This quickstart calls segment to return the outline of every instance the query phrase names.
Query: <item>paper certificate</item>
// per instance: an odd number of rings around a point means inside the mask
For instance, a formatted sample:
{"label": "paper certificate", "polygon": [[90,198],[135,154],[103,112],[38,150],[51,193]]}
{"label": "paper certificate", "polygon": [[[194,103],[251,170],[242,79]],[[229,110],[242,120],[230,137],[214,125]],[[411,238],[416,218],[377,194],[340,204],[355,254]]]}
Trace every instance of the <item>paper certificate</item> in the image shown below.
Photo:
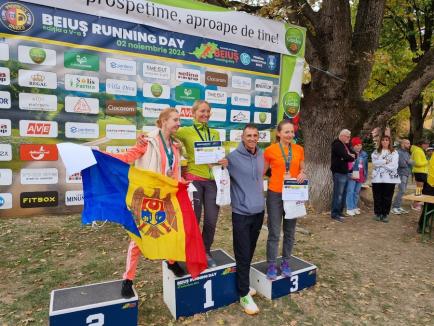
{"label": "paper certificate", "polygon": [[307,201],[308,199],[308,181],[306,180],[302,183],[301,184],[297,183],[296,179],[291,179],[287,180],[284,180],[284,182],[282,194],[282,200],[299,201]]}
{"label": "paper certificate", "polygon": [[194,142],[194,152],[195,164],[210,164],[217,163],[221,159],[225,158],[225,150],[222,145],[222,141],[204,141],[200,142]]}

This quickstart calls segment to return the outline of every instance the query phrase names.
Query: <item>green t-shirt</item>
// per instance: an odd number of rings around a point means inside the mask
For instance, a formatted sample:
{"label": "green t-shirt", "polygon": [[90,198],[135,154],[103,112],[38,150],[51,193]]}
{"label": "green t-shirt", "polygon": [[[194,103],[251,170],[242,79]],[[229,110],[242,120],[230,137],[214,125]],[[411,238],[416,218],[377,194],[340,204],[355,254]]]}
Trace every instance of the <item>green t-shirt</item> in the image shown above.
{"label": "green t-shirt", "polygon": [[[196,165],[194,162],[194,142],[201,141],[216,141],[220,140],[218,131],[208,128],[207,124],[198,123],[197,121],[194,121],[194,126],[182,127],[177,131],[176,136],[183,144],[187,153],[183,156],[187,158],[187,169],[188,173],[204,178],[213,180],[214,178],[208,164],[204,164]],[[198,130],[200,135],[197,132],[194,127],[195,125]],[[200,136],[201,134],[203,139],[202,140]]]}

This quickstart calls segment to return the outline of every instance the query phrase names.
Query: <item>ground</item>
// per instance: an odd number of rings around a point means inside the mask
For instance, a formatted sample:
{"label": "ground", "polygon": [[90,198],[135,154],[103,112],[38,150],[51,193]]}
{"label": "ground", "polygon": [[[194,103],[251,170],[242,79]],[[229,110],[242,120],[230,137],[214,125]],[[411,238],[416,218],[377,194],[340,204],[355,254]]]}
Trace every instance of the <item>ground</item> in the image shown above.
{"label": "ground", "polygon": [[[434,240],[422,241],[416,231],[418,215],[413,211],[406,215],[392,216],[389,224],[373,221],[371,208],[365,206],[361,216],[348,218],[344,224],[333,221],[325,214],[318,215],[312,214],[299,222],[300,230],[294,250],[295,255],[318,266],[317,285],[294,295],[271,301],[259,296],[255,299],[262,312],[254,317],[245,315],[237,304],[199,315],[174,321],[162,299],[161,263],[142,260],[139,265],[136,287],[140,295],[139,325],[172,325],[176,324],[207,325],[402,325],[434,325]],[[126,232],[116,225],[106,225],[96,228],[81,226],[79,215],[0,219],[0,321],[0,325],[48,325],[49,294],[53,289],[121,278],[128,242]],[[222,248],[232,254],[232,238],[229,209],[224,209],[220,217],[215,243],[215,248]],[[265,244],[267,233],[265,227],[261,233],[254,261],[263,260],[265,256]]]}

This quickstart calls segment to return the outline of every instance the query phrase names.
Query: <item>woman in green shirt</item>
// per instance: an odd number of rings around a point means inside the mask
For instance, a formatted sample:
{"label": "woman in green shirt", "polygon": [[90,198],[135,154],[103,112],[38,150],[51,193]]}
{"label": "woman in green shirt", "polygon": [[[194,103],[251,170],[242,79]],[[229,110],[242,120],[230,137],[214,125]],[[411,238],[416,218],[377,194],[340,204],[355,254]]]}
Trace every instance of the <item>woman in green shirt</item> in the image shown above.
{"label": "woman in green shirt", "polygon": [[[187,168],[184,177],[187,181],[191,181],[197,190],[194,194],[194,211],[199,225],[202,213],[202,206],[204,211],[204,216],[202,234],[204,245],[207,253],[208,267],[215,267],[216,263],[210,254],[210,249],[213,243],[219,210],[219,206],[216,203],[217,188],[211,168],[210,164],[195,164],[194,153],[194,146],[195,142],[208,141],[216,141],[220,140],[218,131],[213,129],[209,128],[208,123],[211,113],[211,108],[208,102],[202,100],[198,100],[194,102],[192,109],[194,121],[192,126],[183,127],[178,130],[176,136],[183,144],[186,150]],[[218,161],[217,163],[226,167],[228,163],[226,158]]]}

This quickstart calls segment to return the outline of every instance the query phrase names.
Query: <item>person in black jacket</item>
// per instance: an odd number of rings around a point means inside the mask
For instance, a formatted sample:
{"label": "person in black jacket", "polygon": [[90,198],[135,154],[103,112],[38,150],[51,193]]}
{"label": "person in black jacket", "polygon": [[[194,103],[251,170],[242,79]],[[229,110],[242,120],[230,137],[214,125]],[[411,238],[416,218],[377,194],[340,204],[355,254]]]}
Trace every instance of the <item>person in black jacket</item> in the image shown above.
{"label": "person in black jacket", "polygon": [[347,129],[343,129],[339,134],[338,139],[334,140],[331,147],[331,169],[333,176],[333,193],[331,214],[331,218],[340,222],[344,222],[343,211],[345,205],[347,181],[348,181],[348,175],[352,170],[352,162],[354,162],[356,155],[354,151],[348,146],[351,136],[351,132]]}

